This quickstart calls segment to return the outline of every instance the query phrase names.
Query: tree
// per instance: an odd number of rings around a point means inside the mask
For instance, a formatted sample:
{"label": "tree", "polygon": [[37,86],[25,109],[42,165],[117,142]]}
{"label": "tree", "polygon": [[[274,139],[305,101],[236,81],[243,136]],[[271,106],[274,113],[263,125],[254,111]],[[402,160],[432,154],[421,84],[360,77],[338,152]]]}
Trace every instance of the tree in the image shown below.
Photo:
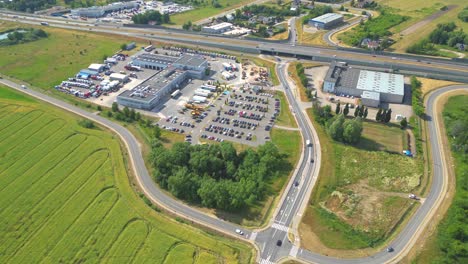
{"label": "tree", "polygon": [[359,114],[360,110],[360,106],[358,106],[360,105],[356,106],[354,113],[354,117],[357,117]]}
{"label": "tree", "polygon": [[338,115],[336,116],[335,116],[327,130],[327,132],[331,138],[337,141],[341,141],[343,138],[343,126],[345,119],[343,115]]}
{"label": "tree", "polygon": [[387,110],[385,109],[383,109],[383,111],[379,121],[383,123],[384,121],[385,123],[385,119],[387,114]]}
{"label": "tree", "polygon": [[390,122],[391,118],[392,111],[390,108],[386,113],[384,121],[386,123]]}
{"label": "tree", "polygon": [[362,118],[364,114],[365,108],[366,110],[365,106],[361,106],[359,109],[359,115],[358,113],[359,117],[361,117]]}
{"label": "tree", "polygon": [[112,111],[115,112],[119,112],[119,108],[117,103],[115,102],[113,102],[112,105]]}
{"label": "tree", "polygon": [[367,118],[368,113],[368,109],[367,106],[364,112],[363,117],[364,119]]}
{"label": "tree", "polygon": [[98,111],[102,111],[102,107],[99,105],[98,104],[97,109]]}
{"label": "tree", "polygon": [[363,128],[361,118],[357,117],[359,118],[354,119],[346,120],[343,125],[343,138],[344,142],[348,143],[353,144],[357,143],[360,140]]}
{"label": "tree", "polygon": [[401,128],[406,128],[408,124],[407,120],[408,119],[404,118],[400,121],[400,124]]}
{"label": "tree", "polygon": [[380,107],[376,115],[375,119],[376,121],[380,121],[382,114],[382,110]]}
{"label": "tree", "polygon": [[125,44],[121,44],[120,47],[121,50],[126,50],[127,46],[127,44],[123,43]]}
{"label": "tree", "polygon": [[336,115],[340,114],[341,110],[339,101],[336,105],[335,112]]}
{"label": "tree", "polygon": [[349,105],[347,102],[346,104],[343,111],[343,115],[346,116],[348,115],[349,111]]}
{"label": "tree", "polygon": [[126,105],[123,109],[123,113],[125,117],[129,117],[130,115],[130,110]]}

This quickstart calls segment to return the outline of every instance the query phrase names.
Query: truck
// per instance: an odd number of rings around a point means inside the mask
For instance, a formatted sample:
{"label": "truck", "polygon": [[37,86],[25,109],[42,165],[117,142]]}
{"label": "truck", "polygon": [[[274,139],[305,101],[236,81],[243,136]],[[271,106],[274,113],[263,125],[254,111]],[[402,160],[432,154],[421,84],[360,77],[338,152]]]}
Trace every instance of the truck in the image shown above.
{"label": "truck", "polygon": [[48,22],[40,22],[40,24],[44,26],[48,26],[49,25]]}
{"label": "truck", "polygon": [[308,138],[306,141],[306,146],[310,147],[311,146],[311,142]]}
{"label": "truck", "polygon": [[171,94],[171,98],[175,98],[182,93],[181,92],[178,88],[177,90],[176,90]]}

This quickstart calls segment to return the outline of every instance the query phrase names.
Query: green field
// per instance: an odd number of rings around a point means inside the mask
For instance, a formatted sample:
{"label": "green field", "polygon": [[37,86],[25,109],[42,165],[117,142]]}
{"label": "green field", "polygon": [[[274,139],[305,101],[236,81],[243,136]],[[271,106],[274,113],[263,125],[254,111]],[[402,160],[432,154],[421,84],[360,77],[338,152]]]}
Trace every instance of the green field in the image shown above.
{"label": "green field", "polygon": [[223,7],[216,8],[211,5],[211,1],[206,1],[204,6],[195,7],[195,9],[190,11],[184,12],[179,14],[171,15],[170,19],[173,24],[181,25],[189,21],[196,22],[199,20],[211,17],[228,10],[236,8],[249,3],[252,1],[246,0],[218,0],[217,2]]}
{"label": "green field", "polygon": [[214,236],[171,219],[146,205],[131,188],[121,151],[121,146],[115,136],[100,128],[84,129],[78,125],[78,118],[71,114],[40,103],[2,87],[0,93],[0,197],[1,218],[0,233],[2,240],[0,247],[0,263],[34,263],[38,262],[55,263],[175,263],[191,263],[199,259],[215,259],[225,263],[247,263],[252,261],[252,249],[241,243]]}
{"label": "green field", "polygon": [[[468,23],[460,21],[457,17],[458,13],[468,4],[465,0],[416,0],[412,1],[398,0],[379,0],[377,2],[384,6],[391,8],[391,11],[411,18],[407,21],[390,30],[395,33],[396,33],[393,38],[398,42],[390,47],[397,52],[405,52],[406,48],[426,37],[435,29],[437,24],[442,23],[455,22],[458,28],[464,29],[462,30],[466,32],[468,31]],[[411,33],[401,37],[398,34],[416,23],[428,17],[438,11],[444,6],[450,6],[452,5],[457,6],[441,16],[418,28]]]}
{"label": "green field", "polygon": [[[46,89],[52,88],[63,80],[74,75],[80,70],[87,67],[90,63],[100,62],[104,55],[110,56],[120,49],[120,44],[131,41],[124,37],[117,38],[113,36],[75,31],[71,31],[49,27],[45,30],[49,34],[48,38],[28,43],[5,47],[0,47],[0,73],[31,83],[32,85]],[[0,25],[0,29],[17,27],[19,24],[4,23]]]}
{"label": "green field", "polygon": [[375,123],[365,122],[363,136],[360,143],[355,146],[343,144],[332,140],[326,133],[323,127],[315,123],[311,110],[309,114],[317,131],[320,140],[322,153],[322,162],[318,181],[311,197],[310,204],[303,218],[300,230],[305,245],[317,236],[326,247],[337,249],[357,249],[377,246],[390,236],[401,220],[415,206],[413,202],[405,197],[406,193],[417,190],[423,173],[420,160],[408,158],[400,154],[394,154],[403,144],[403,131],[397,128]]}

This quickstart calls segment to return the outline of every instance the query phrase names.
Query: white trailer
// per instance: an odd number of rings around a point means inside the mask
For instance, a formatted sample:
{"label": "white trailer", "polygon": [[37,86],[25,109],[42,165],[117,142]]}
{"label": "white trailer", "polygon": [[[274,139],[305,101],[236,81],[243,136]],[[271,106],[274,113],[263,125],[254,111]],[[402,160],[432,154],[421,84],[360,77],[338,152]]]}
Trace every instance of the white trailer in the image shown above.
{"label": "white trailer", "polygon": [[192,97],[192,100],[196,103],[205,103],[207,99],[206,97],[202,96],[200,96],[196,95]]}

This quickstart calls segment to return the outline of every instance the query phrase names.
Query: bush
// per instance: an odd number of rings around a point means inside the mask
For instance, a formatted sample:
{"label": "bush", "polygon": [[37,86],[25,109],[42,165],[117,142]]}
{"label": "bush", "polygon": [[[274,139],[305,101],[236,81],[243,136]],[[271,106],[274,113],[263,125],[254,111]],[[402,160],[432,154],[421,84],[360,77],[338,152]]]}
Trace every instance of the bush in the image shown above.
{"label": "bush", "polygon": [[83,127],[86,128],[91,129],[95,127],[95,125],[92,121],[87,119],[84,119],[79,121],[78,120],[78,124]]}
{"label": "bush", "polygon": [[422,84],[415,76],[411,76],[411,82],[412,102],[413,110],[416,115],[420,117],[424,114],[424,108],[422,94],[421,89],[420,89]]}
{"label": "bush", "polygon": [[468,22],[468,7],[466,7],[458,14],[458,18],[464,22]]}

